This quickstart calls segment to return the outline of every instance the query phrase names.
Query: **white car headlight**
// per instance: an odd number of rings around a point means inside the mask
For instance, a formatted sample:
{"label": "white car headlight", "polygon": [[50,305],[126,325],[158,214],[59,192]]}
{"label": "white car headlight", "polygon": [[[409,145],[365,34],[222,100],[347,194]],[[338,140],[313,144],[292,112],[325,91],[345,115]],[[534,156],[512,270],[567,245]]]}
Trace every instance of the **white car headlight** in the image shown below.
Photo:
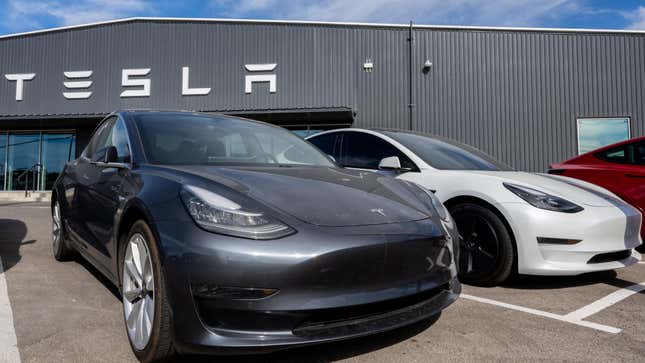
{"label": "white car headlight", "polygon": [[274,239],[283,237],[292,234],[295,230],[261,212],[242,209],[240,205],[224,197],[205,189],[194,186],[184,186],[180,193],[181,198],[187,210],[195,222],[204,229],[213,232],[228,235],[259,240]]}
{"label": "white car headlight", "polygon": [[542,209],[566,213],[576,213],[585,210],[581,206],[562,198],[530,188],[518,185],[507,183],[502,183],[506,188],[535,207]]}

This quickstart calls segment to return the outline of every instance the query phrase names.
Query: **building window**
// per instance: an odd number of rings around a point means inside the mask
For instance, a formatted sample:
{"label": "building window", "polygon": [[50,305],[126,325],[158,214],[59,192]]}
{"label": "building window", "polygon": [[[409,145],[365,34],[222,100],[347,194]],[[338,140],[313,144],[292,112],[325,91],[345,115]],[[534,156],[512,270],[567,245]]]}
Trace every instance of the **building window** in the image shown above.
{"label": "building window", "polygon": [[626,140],[630,138],[630,117],[613,117],[611,118],[577,118],[578,144],[578,154],[582,154],[617,142]]}
{"label": "building window", "polygon": [[51,190],[54,182],[63,168],[66,162],[75,158],[75,134],[71,132],[35,132],[12,132],[0,134],[0,190],[21,191],[32,187],[38,190]]}
{"label": "building window", "polygon": [[6,153],[7,148],[8,134],[4,134],[0,133],[0,190],[6,190],[6,182],[5,173],[7,159],[6,161],[7,154]]}

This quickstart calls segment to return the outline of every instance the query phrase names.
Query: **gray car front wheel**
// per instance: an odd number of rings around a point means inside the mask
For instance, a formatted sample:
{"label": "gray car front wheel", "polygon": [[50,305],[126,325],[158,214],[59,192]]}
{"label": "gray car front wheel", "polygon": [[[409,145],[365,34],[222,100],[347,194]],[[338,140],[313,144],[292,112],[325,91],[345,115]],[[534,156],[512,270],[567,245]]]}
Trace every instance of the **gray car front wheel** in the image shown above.
{"label": "gray car front wheel", "polygon": [[175,354],[171,333],[171,320],[163,273],[161,268],[160,257],[155,238],[148,224],[144,221],[137,221],[132,227],[127,237],[122,242],[120,261],[122,286],[121,287],[125,326],[130,344],[134,353],[141,362],[157,362],[166,360]]}
{"label": "gray car front wheel", "polygon": [[128,334],[133,346],[139,350],[143,350],[148,343],[151,334],[154,317],[155,300],[154,291],[154,274],[152,270],[152,264],[146,243],[144,237],[139,233],[135,233],[129,240],[126,248],[125,257],[123,264],[123,286],[122,290],[124,311]]}

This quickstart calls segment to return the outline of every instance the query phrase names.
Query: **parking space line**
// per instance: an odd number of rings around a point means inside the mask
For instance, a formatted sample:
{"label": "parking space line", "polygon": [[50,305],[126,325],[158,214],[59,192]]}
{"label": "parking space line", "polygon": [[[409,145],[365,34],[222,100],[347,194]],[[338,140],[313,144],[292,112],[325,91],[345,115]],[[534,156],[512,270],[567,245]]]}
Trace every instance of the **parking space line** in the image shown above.
{"label": "parking space line", "polygon": [[0,258],[0,361],[5,362],[16,363],[20,362],[20,358],[13,320],[12,311],[8,295],[8,291],[3,266]]}
{"label": "parking space line", "polygon": [[523,312],[534,315],[548,318],[569,323],[576,325],[601,331],[613,334],[619,334],[622,330],[622,329],[577,319],[572,319],[566,316],[561,315],[525,307],[480,297],[465,294],[461,294],[460,297],[469,300],[501,307],[509,309]]}
{"label": "parking space line", "polygon": [[645,282],[639,284],[635,284],[621,289],[602,298],[573,312],[566,315],[567,318],[582,320],[603,310],[635,294],[645,290]]}

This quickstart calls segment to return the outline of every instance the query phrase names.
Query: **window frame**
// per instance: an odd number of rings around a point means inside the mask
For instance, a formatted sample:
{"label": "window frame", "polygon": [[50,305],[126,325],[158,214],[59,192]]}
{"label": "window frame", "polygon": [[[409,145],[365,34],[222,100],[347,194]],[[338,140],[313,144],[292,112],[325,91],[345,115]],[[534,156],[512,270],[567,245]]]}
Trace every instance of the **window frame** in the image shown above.
{"label": "window frame", "polygon": [[[577,155],[585,154],[581,152],[580,133],[581,120],[599,120],[620,119],[627,120],[627,129],[628,133],[626,141],[632,138],[632,123],[631,116],[621,115],[616,115],[612,116],[592,116],[588,117],[582,116],[576,116],[576,143]],[[594,151],[590,150],[584,153]],[[604,147],[609,145],[604,145]]]}

